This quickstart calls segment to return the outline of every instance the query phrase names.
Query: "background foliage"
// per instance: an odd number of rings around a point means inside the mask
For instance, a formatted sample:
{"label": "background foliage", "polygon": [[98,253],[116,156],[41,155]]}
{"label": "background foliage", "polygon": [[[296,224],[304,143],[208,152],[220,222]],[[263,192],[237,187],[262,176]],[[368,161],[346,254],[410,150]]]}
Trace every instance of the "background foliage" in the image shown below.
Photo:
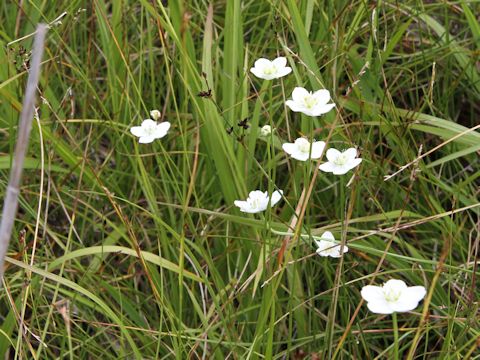
{"label": "background foliage", "polygon": [[[38,118],[35,122],[24,177],[19,214],[0,297],[0,357],[41,359],[176,358],[370,359],[391,357],[393,346],[392,317],[370,314],[360,297],[361,286],[400,277],[410,285],[424,285],[429,292],[422,306],[411,313],[399,315],[401,358],[478,359],[479,329],[479,169],[480,134],[478,130],[480,83],[478,60],[480,48],[479,2],[329,0],[199,1],[10,0],[0,2],[0,194],[4,194],[10,169],[33,32],[38,22],[51,23],[41,79]],[[279,144],[303,135],[327,141],[337,149],[357,145],[364,160],[358,170],[342,177],[315,172],[315,165],[288,159]],[[315,120],[290,112],[283,104],[295,86],[329,89],[338,109]],[[243,215],[231,205],[256,188],[270,191],[283,188],[286,199],[264,215]],[[173,126],[168,135],[150,145],[139,145],[127,129],[140,123],[156,107]],[[247,71],[258,57],[287,56],[294,74],[277,81],[261,82]],[[351,249],[341,260],[317,257],[312,237],[328,229]],[[276,130],[271,138],[259,138],[259,127],[270,123]],[[247,117],[250,127],[246,131],[236,124]],[[305,217],[297,218],[294,211],[304,205]],[[383,178],[414,162],[388,181]],[[211,98],[197,95],[211,89]]]}

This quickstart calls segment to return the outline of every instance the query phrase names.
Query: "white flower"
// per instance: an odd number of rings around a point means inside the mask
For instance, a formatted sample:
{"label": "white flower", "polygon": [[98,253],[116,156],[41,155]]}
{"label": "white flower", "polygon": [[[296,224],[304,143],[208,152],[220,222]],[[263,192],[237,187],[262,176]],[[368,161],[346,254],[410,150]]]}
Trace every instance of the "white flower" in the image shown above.
{"label": "white flower", "polygon": [[282,77],[290,73],[293,70],[285,65],[287,65],[287,59],[284,57],[279,57],[271,61],[267,59],[263,58],[258,59],[250,70],[256,77],[267,80],[270,80]]}
{"label": "white flower", "polygon": [[260,134],[262,137],[266,137],[268,136],[272,133],[272,129],[270,125],[265,125],[261,128],[260,133]]}
{"label": "white flower", "polygon": [[[234,201],[235,206],[239,207],[241,212],[250,213],[256,213],[261,212],[266,210],[269,202],[270,198],[267,191],[264,192],[257,190],[250,192],[248,198],[244,201],[238,200]],[[281,199],[283,192],[282,190],[278,191],[274,191],[271,196],[270,206],[273,207]]]}
{"label": "white flower", "polygon": [[161,118],[161,113],[160,111],[155,109],[156,110],[151,110],[150,113],[151,119],[155,120],[156,121]]}
{"label": "white flower", "polygon": [[367,303],[368,309],[374,313],[383,314],[390,314],[394,312],[405,312],[415,309],[420,301],[426,296],[426,287],[420,286],[407,287],[404,281],[400,280],[390,279],[382,286],[374,286],[368,285],[363,287],[361,291],[361,296]]}
{"label": "white flower", "polygon": [[139,137],[139,143],[150,143],[157,139],[164,137],[167,133],[171,125],[169,122],[163,122],[159,124],[151,119],[145,119],[140,126],[135,126],[130,129],[131,133],[135,136]]}
{"label": "white flower", "polygon": [[309,159],[319,159],[325,147],[325,142],[321,141],[315,141],[311,144],[306,138],[297,138],[294,143],[284,143],[282,146],[283,150],[287,153],[293,158],[301,161],[305,161]]}
{"label": "white flower", "polygon": [[286,104],[292,111],[297,112],[301,112],[309,116],[319,116],[328,112],[335,107],[335,103],[328,103],[330,100],[330,93],[327,89],[323,89],[313,92],[309,92],[305,89],[301,87],[296,87],[292,93],[292,100],[287,100]]}
{"label": "white flower", "polygon": [[[328,231],[323,233],[320,240],[315,240],[317,247],[318,247],[316,251],[318,255],[326,257],[330,256],[336,258],[341,257],[341,245],[337,245],[335,242],[335,238],[331,232]],[[343,247],[343,253],[348,252],[348,248],[345,244]]]}
{"label": "white flower", "polygon": [[336,175],[342,175],[346,173],[357,166],[362,162],[362,158],[356,158],[357,154],[357,150],[354,148],[350,148],[342,152],[332,148],[327,150],[326,155],[328,162],[320,165],[319,169],[325,172],[331,172]]}

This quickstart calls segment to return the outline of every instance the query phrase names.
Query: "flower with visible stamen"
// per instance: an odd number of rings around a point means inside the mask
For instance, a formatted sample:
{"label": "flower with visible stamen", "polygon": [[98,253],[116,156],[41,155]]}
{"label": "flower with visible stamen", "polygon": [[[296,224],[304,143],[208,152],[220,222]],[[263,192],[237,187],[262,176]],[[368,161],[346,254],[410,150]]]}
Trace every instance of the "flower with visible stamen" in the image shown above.
{"label": "flower with visible stamen", "polygon": [[256,213],[265,211],[267,208],[270,201],[270,207],[272,207],[279,202],[282,196],[283,192],[282,190],[278,191],[274,191],[270,197],[267,191],[263,192],[259,190],[255,190],[250,192],[248,197],[245,201],[239,200],[234,201],[235,206],[239,207],[241,212],[250,213]]}
{"label": "flower with visible stamen", "polygon": [[296,87],[292,93],[292,100],[287,100],[286,104],[292,111],[297,112],[301,112],[309,116],[319,116],[328,112],[335,107],[335,103],[328,103],[331,99],[329,90],[323,89],[313,92],[309,92],[304,88],[300,87]]}
{"label": "flower with visible stamen", "polygon": [[257,77],[266,80],[271,80],[279,78],[287,75],[293,70],[285,65],[287,65],[287,59],[284,57],[279,57],[271,61],[267,59],[263,58],[256,60],[254,66],[249,70]]}
{"label": "flower with visible stamen", "polygon": [[330,172],[336,175],[342,175],[346,173],[357,166],[362,162],[362,158],[357,158],[357,150],[354,148],[350,148],[342,152],[338,150],[332,148],[327,150],[326,155],[328,162],[320,165],[319,169],[325,172]]}
{"label": "flower with visible stamen", "polygon": [[155,139],[159,139],[164,137],[167,133],[171,125],[169,122],[163,122],[159,124],[157,122],[150,119],[145,119],[140,126],[135,126],[130,129],[130,131],[134,136],[139,137],[139,142],[144,144],[153,142]]}
{"label": "flower with visible stamen", "polygon": [[408,287],[403,280],[390,279],[382,286],[376,286],[368,285],[363,287],[361,291],[362,298],[367,302],[368,309],[374,313],[381,314],[391,314],[395,312],[406,312],[415,309],[420,301],[425,297],[426,293],[425,287],[419,286]]}
{"label": "flower with visible stamen", "polygon": [[294,143],[284,143],[282,146],[283,150],[293,158],[297,160],[304,161],[311,159],[318,159],[322,154],[325,147],[325,142],[321,141],[314,141],[311,144],[307,139],[303,138],[297,138]]}

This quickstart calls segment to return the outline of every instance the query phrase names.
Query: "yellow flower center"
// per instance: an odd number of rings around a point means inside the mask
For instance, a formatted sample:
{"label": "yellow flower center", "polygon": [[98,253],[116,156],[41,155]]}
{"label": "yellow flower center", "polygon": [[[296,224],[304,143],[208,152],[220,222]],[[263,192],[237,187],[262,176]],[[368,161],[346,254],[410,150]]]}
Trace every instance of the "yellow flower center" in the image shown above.
{"label": "yellow flower center", "polygon": [[311,145],[308,141],[303,141],[298,145],[298,149],[303,153],[310,153],[310,149]]}
{"label": "yellow flower center", "polygon": [[146,126],[144,130],[146,135],[150,136],[155,134],[156,126],[154,125],[148,125],[150,126]]}
{"label": "yellow flower center", "polygon": [[343,153],[339,155],[333,162],[337,165],[341,166],[345,165],[348,161],[348,157],[344,154]]}
{"label": "yellow flower center", "polygon": [[305,105],[308,109],[312,109],[316,104],[317,106],[318,101],[315,97],[310,94],[306,96],[305,96],[303,100]]}
{"label": "yellow flower center", "polygon": [[265,67],[264,70],[264,74],[267,75],[271,75],[276,73],[277,71],[277,70],[276,66],[272,65],[271,66]]}
{"label": "yellow flower center", "polygon": [[383,290],[384,296],[387,302],[395,302],[399,299],[401,295],[401,291],[391,288],[386,289],[384,288]]}
{"label": "yellow flower center", "polygon": [[250,199],[250,205],[252,209],[258,209],[260,204],[260,199],[256,198],[252,199]]}

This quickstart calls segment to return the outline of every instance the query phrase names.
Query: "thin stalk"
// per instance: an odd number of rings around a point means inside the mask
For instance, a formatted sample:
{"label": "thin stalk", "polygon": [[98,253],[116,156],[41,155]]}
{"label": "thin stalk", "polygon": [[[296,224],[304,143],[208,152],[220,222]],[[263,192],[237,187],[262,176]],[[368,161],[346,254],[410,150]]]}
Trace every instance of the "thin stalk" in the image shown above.
{"label": "thin stalk", "polygon": [[394,359],[397,360],[399,359],[399,334],[398,329],[397,314],[395,311],[392,315],[393,324],[394,332]]}
{"label": "thin stalk", "polygon": [[4,262],[11,236],[18,206],[18,200],[24,161],[28,145],[34,112],[36,97],[36,93],[39,80],[41,61],[43,54],[47,25],[43,24],[39,24],[35,35],[32,53],[32,58],[22,110],[20,118],[20,122],[10,178],[6,193],[0,226],[0,280],[3,276],[4,270]]}

